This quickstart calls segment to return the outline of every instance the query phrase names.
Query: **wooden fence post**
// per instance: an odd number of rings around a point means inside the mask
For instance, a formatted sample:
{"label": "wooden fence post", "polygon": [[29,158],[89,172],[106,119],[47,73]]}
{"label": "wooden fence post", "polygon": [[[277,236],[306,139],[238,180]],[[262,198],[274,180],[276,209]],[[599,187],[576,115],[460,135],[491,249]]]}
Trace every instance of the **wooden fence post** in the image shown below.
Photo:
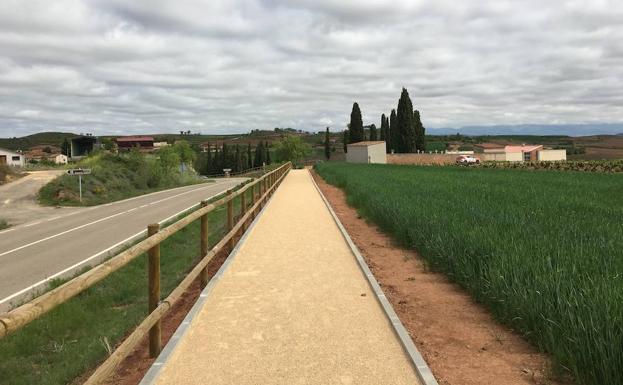
{"label": "wooden fence post", "polygon": [[[232,194],[232,190],[227,190],[227,197],[230,198],[227,203],[227,228],[228,232],[232,230],[234,225],[233,216],[233,199],[231,198]],[[232,250],[234,249],[235,243],[234,237],[232,237],[230,242],[230,246]]]}
{"label": "wooden fence post", "polygon": [[[241,195],[241,211],[240,217],[242,218],[245,214],[247,210],[247,205],[246,201],[247,191],[244,191]],[[242,230],[243,232],[246,231],[246,225],[247,224],[243,223]]]}
{"label": "wooden fence post", "polygon": [[[201,222],[201,233],[200,235],[201,239],[200,254],[200,258],[204,258],[209,250],[208,237],[209,233],[208,226],[208,213],[202,215],[200,220]],[[205,288],[208,282],[208,267],[206,266],[202,271],[200,277],[200,282],[201,288]],[[201,207],[205,207],[208,205],[208,201],[205,200],[201,202]]]}
{"label": "wooden fence post", "polygon": [[[148,301],[149,307],[149,313],[153,312],[158,307],[160,299],[160,243],[148,250],[148,291],[149,297]],[[157,357],[161,351],[161,321],[160,320],[149,330],[149,343],[150,357],[153,358]],[[148,236],[154,235],[159,232],[160,225],[156,223],[148,225]]]}

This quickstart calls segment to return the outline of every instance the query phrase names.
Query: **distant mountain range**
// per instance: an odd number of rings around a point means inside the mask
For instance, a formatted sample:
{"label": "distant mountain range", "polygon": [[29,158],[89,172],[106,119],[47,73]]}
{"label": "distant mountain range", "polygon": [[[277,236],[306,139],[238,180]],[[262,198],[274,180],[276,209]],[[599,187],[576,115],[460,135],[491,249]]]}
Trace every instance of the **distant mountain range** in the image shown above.
{"label": "distant mountain range", "polygon": [[464,126],[460,128],[427,128],[427,135],[447,135],[458,134],[472,136],[495,135],[539,135],[537,136],[550,135],[583,136],[600,135],[623,135],[623,123],[612,123],[610,124],[563,124],[559,125],[549,124],[530,124],[514,125]]}

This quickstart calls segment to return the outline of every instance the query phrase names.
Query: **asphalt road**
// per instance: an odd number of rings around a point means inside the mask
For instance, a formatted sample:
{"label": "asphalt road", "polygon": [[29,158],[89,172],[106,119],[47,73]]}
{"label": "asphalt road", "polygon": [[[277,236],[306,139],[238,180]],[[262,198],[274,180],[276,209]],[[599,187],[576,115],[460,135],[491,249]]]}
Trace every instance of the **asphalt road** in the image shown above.
{"label": "asphalt road", "polygon": [[120,247],[143,235],[148,224],[165,221],[205,199],[215,196],[244,181],[241,177],[229,179],[218,179],[213,183],[189,186],[149,194],[104,205],[67,211],[59,210],[55,216],[44,215],[39,219],[0,231],[0,311],[7,310],[36,291],[45,287],[50,279],[67,276],[79,269],[96,264]]}

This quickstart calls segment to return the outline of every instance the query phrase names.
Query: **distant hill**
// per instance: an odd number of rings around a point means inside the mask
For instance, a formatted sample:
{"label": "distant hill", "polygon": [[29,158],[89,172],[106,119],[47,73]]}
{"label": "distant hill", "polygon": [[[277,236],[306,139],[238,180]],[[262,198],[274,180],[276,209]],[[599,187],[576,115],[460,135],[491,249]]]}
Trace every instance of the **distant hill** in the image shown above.
{"label": "distant hill", "polygon": [[620,134],[623,130],[623,123],[609,123],[607,124],[528,124],[516,125],[464,126],[460,128],[427,128],[427,134],[436,135],[447,135],[458,134],[472,136],[481,136],[492,135],[496,136],[517,135],[521,135],[552,136],[550,135],[575,136],[610,135]]}
{"label": "distant hill", "polygon": [[0,147],[15,151],[20,150],[24,151],[38,145],[49,145],[59,147],[61,146],[65,138],[70,138],[78,136],[78,135],[72,133],[54,132],[44,132],[17,138],[0,138]]}

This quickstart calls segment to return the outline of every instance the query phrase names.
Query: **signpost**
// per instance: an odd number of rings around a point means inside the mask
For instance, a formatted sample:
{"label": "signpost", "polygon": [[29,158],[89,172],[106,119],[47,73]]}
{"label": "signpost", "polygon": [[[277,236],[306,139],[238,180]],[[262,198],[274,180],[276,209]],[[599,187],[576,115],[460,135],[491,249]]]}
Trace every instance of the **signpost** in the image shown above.
{"label": "signpost", "polygon": [[82,201],[82,175],[86,175],[91,174],[91,169],[85,169],[79,168],[77,169],[71,169],[67,170],[67,174],[75,176],[76,174],[79,178],[79,197],[81,203]]}

